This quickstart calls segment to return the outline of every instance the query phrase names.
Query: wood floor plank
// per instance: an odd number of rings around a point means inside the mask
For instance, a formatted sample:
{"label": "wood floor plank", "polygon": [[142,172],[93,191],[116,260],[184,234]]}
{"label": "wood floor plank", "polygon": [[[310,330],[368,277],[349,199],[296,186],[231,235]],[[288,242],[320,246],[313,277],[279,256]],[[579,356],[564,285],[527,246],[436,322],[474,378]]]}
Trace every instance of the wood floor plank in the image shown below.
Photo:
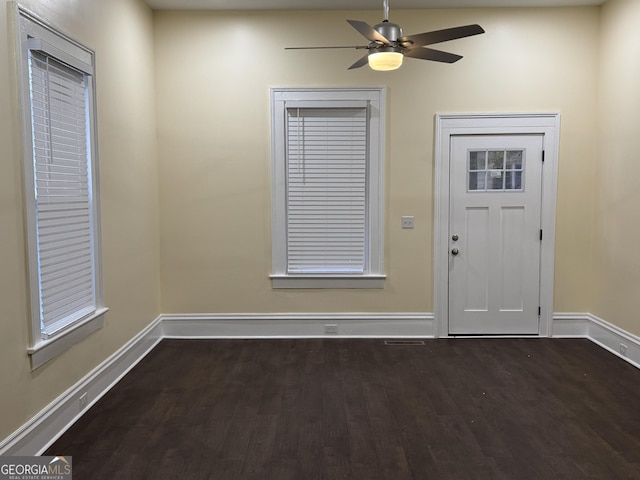
{"label": "wood floor plank", "polygon": [[383,446],[379,441],[376,450],[378,455],[380,467],[384,478],[388,480],[409,480],[413,478],[409,465],[406,458],[404,450],[401,446],[395,445],[391,445]]}
{"label": "wood floor plank", "polygon": [[351,462],[355,464],[368,465],[378,468],[379,466],[375,448],[374,435],[371,426],[368,421],[354,420],[348,422],[347,426],[349,434],[349,450]]}
{"label": "wood floor plank", "polygon": [[282,411],[278,416],[278,422],[274,441],[273,458],[280,460],[295,460],[298,455],[299,441],[301,426],[301,415],[294,411]]}
{"label": "wood floor plank", "polygon": [[323,385],[323,402],[324,406],[323,413],[323,443],[326,447],[330,447],[345,452],[349,452],[349,438],[347,424],[345,404],[345,396],[342,384],[336,381],[326,381]]}
{"label": "wood floor plank", "polygon": [[319,416],[310,416],[301,416],[300,427],[300,431],[298,443],[298,452],[295,469],[295,478],[313,480],[320,480],[324,478],[324,470],[325,466],[324,462],[323,419]]}
{"label": "wood floor plank", "polygon": [[46,451],[47,455],[73,455],[75,480],[126,479],[262,479],[287,480],[364,479],[458,480],[621,479],[640,478],[640,371],[586,340],[516,339],[447,339],[426,341],[424,346],[385,346],[382,340],[330,339],[270,340],[164,340]]}
{"label": "wood floor plank", "polygon": [[268,475],[273,452],[278,419],[276,415],[260,415],[254,418],[255,423],[245,456],[243,460],[242,478],[248,480],[260,480],[266,478]]}
{"label": "wood floor plank", "polygon": [[269,473],[266,478],[269,480],[296,480],[298,479],[296,471],[296,461],[291,459],[278,459],[271,462],[269,467]]}
{"label": "wood floor plank", "polygon": [[326,445],[323,452],[324,476],[327,480],[355,480],[351,465],[351,462],[348,454],[340,449]]}

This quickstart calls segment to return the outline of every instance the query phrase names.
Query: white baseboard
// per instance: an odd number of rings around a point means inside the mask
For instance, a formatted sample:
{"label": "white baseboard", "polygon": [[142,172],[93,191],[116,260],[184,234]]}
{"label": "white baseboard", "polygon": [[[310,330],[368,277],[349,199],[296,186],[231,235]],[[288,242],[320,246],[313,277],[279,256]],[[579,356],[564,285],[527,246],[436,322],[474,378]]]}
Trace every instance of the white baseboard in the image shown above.
{"label": "white baseboard", "polygon": [[161,315],[165,338],[376,338],[408,337],[435,338],[435,321],[432,313],[330,313],[321,314],[301,313],[297,314],[285,313],[271,314],[170,314]]}
{"label": "white baseboard", "polygon": [[[75,422],[85,411],[105,394],[164,338],[395,338],[436,338],[436,329],[434,315],[430,313],[353,313],[297,314],[171,314],[161,315],[131,340],[0,444],[0,456],[25,456],[41,454]],[[640,368],[640,338],[588,313],[556,313],[553,320],[552,338],[586,338]],[[88,405],[80,409],[79,397],[87,393]],[[620,354],[620,344],[626,345],[626,355]],[[330,330],[337,333],[327,333],[327,325]]]}
{"label": "white baseboard", "polygon": [[551,335],[554,338],[588,338],[589,313],[554,313],[552,322]]}
{"label": "white baseboard", "polygon": [[[162,338],[162,325],[160,316],[147,327],[102,363],[51,403],[24,425],[6,439],[0,443],[0,456],[25,456],[40,455],[75,422],[80,418],[85,411],[105,394],[144,357],[151,351]],[[87,397],[87,405],[80,408],[80,396],[86,393]]]}
{"label": "white baseboard", "polygon": [[[586,338],[602,347],[640,369],[640,337],[630,333],[594,315],[587,313],[556,313],[553,320],[552,337],[557,338]],[[623,354],[621,346],[626,347]]]}

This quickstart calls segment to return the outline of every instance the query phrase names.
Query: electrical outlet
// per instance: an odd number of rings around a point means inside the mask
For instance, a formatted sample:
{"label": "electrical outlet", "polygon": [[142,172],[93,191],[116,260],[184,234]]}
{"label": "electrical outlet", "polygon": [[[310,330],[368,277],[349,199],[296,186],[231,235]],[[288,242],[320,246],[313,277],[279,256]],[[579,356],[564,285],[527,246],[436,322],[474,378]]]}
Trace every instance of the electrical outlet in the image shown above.
{"label": "electrical outlet", "polygon": [[79,406],[81,410],[83,409],[87,406],[88,402],[87,392],[84,392],[79,398]]}
{"label": "electrical outlet", "polygon": [[627,354],[627,345],[620,343],[619,346],[619,351],[621,355],[626,356]]}
{"label": "electrical outlet", "polygon": [[402,220],[401,224],[403,229],[413,229],[414,227],[414,217],[412,216],[402,216]]}
{"label": "electrical outlet", "polygon": [[325,333],[328,334],[337,334],[338,332],[338,325],[336,324],[325,324]]}

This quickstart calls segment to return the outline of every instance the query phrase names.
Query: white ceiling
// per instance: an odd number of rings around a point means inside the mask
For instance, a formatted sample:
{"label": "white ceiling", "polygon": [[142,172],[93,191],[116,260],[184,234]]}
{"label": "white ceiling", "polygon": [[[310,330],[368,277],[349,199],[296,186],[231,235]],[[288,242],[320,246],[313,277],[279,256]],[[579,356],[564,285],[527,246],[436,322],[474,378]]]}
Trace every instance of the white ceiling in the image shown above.
{"label": "white ceiling", "polygon": [[[382,9],[383,0],[144,0],[153,9],[188,10],[326,10],[371,10]],[[390,0],[391,10],[396,9],[452,8],[491,7],[541,7],[598,5],[602,4],[607,0]]]}

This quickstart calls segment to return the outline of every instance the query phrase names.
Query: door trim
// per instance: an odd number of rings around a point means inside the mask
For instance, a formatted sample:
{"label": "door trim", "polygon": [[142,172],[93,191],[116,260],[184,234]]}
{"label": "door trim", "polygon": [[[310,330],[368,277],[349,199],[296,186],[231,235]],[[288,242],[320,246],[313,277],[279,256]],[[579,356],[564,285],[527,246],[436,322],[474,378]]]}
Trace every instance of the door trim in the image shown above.
{"label": "door trim", "polygon": [[555,227],[560,121],[560,113],[478,113],[474,114],[435,114],[434,188],[434,311],[436,326],[436,337],[448,337],[448,309],[449,207],[449,182],[450,142],[453,135],[543,134],[544,165],[542,175],[541,224],[544,233],[541,246],[540,273],[540,312],[539,337],[550,337],[552,332],[553,306],[555,235]]}

